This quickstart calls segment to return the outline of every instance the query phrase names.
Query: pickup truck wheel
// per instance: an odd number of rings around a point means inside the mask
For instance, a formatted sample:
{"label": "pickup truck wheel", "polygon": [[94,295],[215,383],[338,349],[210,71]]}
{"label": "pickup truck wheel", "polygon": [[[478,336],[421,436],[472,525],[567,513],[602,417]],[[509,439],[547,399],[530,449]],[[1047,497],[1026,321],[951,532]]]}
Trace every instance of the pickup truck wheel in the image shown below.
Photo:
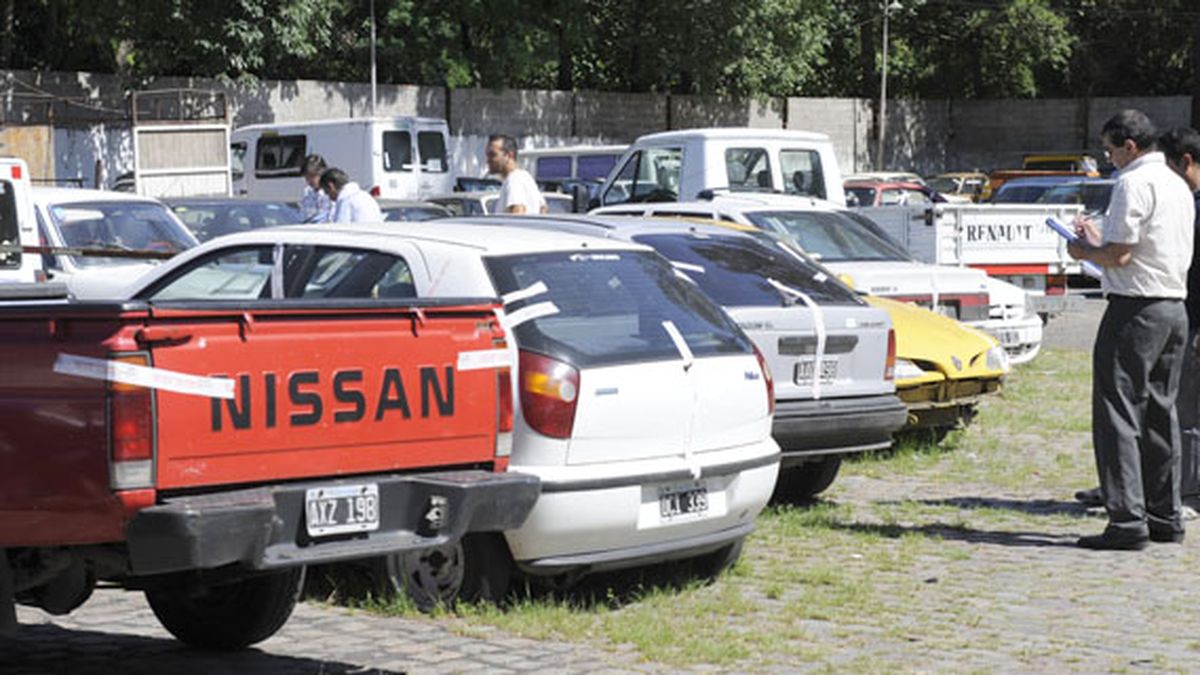
{"label": "pickup truck wheel", "polygon": [[711,553],[694,558],[693,565],[695,572],[711,580],[715,580],[726,570],[733,566],[741,556],[745,540],[745,536]]}
{"label": "pickup truck wheel", "polygon": [[303,585],[304,567],[298,567],[279,572],[249,578],[229,584],[209,585],[192,584],[158,588],[145,591],[150,606],[162,625],[179,640],[194,646],[218,649],[240,649],[268,638],[280,629],[292,613]]}
{"label": "pickup truck wheel", "polygon": [[774,501],[799,502],[811,500],[830,486],[838,474],[842,461],[842,456],[831,456],[780,471],[773,497]]}
{"label": "pickup truck wheel", "polygon": [[471,602],[498,602],[507,594],[512,580],[513,563],[503,538],[499,533],[479,533],[467,535],[454,544],[382,557],[379,572],[383,578],[385,590],[391,593],[403,593],[422,611],[428,612],[439,606],[449,607],[460,601]]}

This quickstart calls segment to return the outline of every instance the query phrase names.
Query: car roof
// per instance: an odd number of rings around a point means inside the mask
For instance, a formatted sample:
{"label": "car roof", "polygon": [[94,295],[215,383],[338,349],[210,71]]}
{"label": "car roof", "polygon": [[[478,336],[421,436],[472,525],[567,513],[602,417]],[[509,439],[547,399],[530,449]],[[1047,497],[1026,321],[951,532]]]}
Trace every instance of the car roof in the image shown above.
{"label": "car roof", "polygon": [[411,240],[473,250],[483,255],[501,255],[560,251],[587,248],[631,250],[649,250],[643,246],[548,228],[520,227],[522,220],[555,219],[547,216],[490,216],[478,219],[448,218],[422,222],[408,222],[294,225],[258,229],[224,236],[220,239],[225,245],[262,243],[266,241],[284,241],[288,243],[319,243],[344,246],[348,240],[359,240],[362,244],[386,250],[397,240]]}
{"label": "car roof", "polygon": [[444,210],[444,206],[425,200],[408,200],[383,198],[376,201],[381,208],[400,208],[411,207],[428,208],[438,210]]}
{"label": "car roof", "polygon": [[760,129],[740,127],[716,127],[714,128],[697,128],[659,132],[645,135],[638,138],[635,144],[644,141],[652,142],[662,140],[685,139],[709,139],[732,140],[767,139],[787,141],[803,140],[810,141],[829,142],[829,136],[823,133],[795,130],[771,129]]}
{"label": "car roof", "polygon": [[169,206],[210,205],[272,205],[293,208],[285,200],[254,199],[235,197],[221,197],[167,197],[160,200]]}
{"label": "car roof", "polygon": [[83,202],[100,202],[104,201],[121,202],[139,202],[161,204],[159,200],[153,198],[141,196],[133,193],[91,189],[77,188],[45,187],[32,187],[31,192],[32,197],[35,202],[46,204],[53,204]]}
{"label": "car roof", "polygon": [[1009,186],[1015,187],[1028,186],[1051,186],[1071,182],[1087,182],[1089,177],[1077,175],[1058,175],[1054,176],[1032,176],[1008,179],[997,189],[1003,189]]}
{"label": "car roof", "polygon": [[[730,223],[724,224],[709,219],[665,216],[645,217],[612,215],[588,215],[565,218],[533,218],[507,224],[541,229],[578,232],[582,233],[595,232],[594,236],[615,237],[627,239],[637,235],[690,233],[709,236],[740,237],[754,238],[752,232],[762,232],[758,228]],[[470,219],[476,224],[489,224],[495,217]]]}
{"label": "car roof", "polygon": [[264,130],[273,130],[283,128],[343,126],[350,125],[366,125],[374,123],[390,124],[401,121],[410,121],[419,123],[438,124],[444,124],[445,120],[434,117],[424,117],[399,115],[390,117],[386,116],[327,119],[311,121],[300,121],[294,122],[254,124],[237,127],[233,132]]}

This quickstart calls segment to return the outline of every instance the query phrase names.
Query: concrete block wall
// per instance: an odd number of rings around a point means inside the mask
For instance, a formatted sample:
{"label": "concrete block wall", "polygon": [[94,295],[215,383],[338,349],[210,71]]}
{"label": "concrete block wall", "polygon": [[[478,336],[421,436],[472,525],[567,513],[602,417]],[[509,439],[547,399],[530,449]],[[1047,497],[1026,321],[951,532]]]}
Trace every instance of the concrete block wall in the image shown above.
{"label": "concrete block wall", "polygon": [[573,136],[573,98],[571,92],[540,90],[517,90],[455,89],[450,92],[449,101],[450,134],[458,136],[483,135],[502,133],[519,137],[540,135],[561,136]]}
{"label": "concrete block wall", "polygon": [[1073,99],[953,101],[950,107],[950,127],[954,136],[946,164],[961,169],[1021,166],[1022,155],[1028,153],[1085,150],[1084,130],[1086,107],[1083,101]]}
{"label": "concrete block wall", "polygon": [[791,129],[824,133],[830,136],[842,173],[850,173],[868,165],[870,160],[870,136],[872,113],[870,104],[863,99],[845,98],[810,98],[792,97],[787,99],[787,128]]}
{"label": "concrete block wall", "polygon": [[702,96],[672,95],[670,99],[669,129],[684,129],[708,127],[743,127],[777,129],[783,129],[786,104],[784,99],[770,99],[763,101],[754,99],[744,100]]}
{"label": "concrete block wall", "polygon": [[[952,136],[949,102],[944,100],[897,100],[888,102],[887,113],[888,120],[885,129],[884,164],[887,169],[914,171],[922,175],[939,172],[946,163],[946,159]],[[872,159],[876,156],[877,136],[870,143]]]}
{"label": "concrete block wall", "polygon": [[610,143],[628,143],[640,136],[666,129],[668,115],[668,96],[664,94],[635,94],[608,92],[593,92],[581,91],[574,94],[575,135],[585,137],[598,137]]}
{"label": "concrete block wall", "polygon": [[1174,126],[1190,126],[1190,111],[1191,101],[1190,97],[1149,97],[1095,98],[1088,101],[1087,136],[1088,147],[1093,148],[1098,152],[1102,146],[1099,137],[1103,124],[1116,113],[1123,109],[1130,108],[1138,109],[1147,114],[1159,129],[1164,131]]}

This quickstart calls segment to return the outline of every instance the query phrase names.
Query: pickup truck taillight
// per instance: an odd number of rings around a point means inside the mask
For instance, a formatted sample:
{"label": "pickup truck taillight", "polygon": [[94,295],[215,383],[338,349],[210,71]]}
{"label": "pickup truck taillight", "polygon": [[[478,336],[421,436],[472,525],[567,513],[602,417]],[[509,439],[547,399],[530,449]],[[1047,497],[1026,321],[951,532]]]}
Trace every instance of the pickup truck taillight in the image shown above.
{"label": "pickup truck taillight", "polygon": [[895,377],[895,370],[897,355],[895,329],[889,329],[888,334],[887,354],[885,364],[884,379],[888,381],[893,381]]}
{"label": "pickup truck taillight", "polygon": [[[154,454],[156,438],[152,390],[141,386],[116,382],[109,382],[108,426],[110,431],[110,484],[113,490],[132,490],[154,487]],[[144,366],[149,366],[148,354],[122,354],[113,356],[110,360]]]}
{"label": "pickup truck taillight", "polygon": [[572,432],[579,389],[579,372],[573,366],[536,353],[521,351],[519,359],[520,397],[523,417],[532,429],[546,436],[564,439],[569,438]]}
{"label": "pickup truck taillight", "polygon": [[[513,438],[514,411],[511,367],[497,368],[498,406],[498,430],[495,457],[511,457]],[[495,339],[493,343],[493,349],[507,349],[507,342],[502,339]]]}
{"label": "pickup truck taillight", "polygon": [[754,353],[763,376],[766,386],[769,414],[774,414],[776,406],[773,378],[765,359],[760,350],[755,345]]}

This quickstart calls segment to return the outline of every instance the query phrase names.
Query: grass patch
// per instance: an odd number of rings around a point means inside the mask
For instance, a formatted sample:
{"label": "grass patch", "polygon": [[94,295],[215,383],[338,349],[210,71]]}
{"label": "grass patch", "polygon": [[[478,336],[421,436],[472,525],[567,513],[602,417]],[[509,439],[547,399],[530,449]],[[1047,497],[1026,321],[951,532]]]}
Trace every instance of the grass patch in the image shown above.
{"label": "grass patch", "polygon": [[[739,564],[713,583],[693,575],[686,564],[588,578],[580,588],[565,593],[532,589],[505,607],[465,606],[436,616],[462,634],[485,635],[497,629],[533,639],[582,641],[605,648],[629,647],[643,659],[670,667],[703,664],[740,669],[794,668],[797,662],[817,671],[880,672],[881,661],[858,657],[885,641],[897,649],[916,642],[925,655],[951,649],[1000,649],[1005,641],[986,608],[1007,602],[1004,586],[977,569],[979,542],[994,534],[1077,530],[1082,513],[1057,502],[974,498],[970,495],[1052,489],[1065,493],[1094,481],[1089,431],[1090,361],[1087,353],[1047,349],[1031,364],[1014,369],[1002,394],[983,399],[976,422],[938,444],[906,440],[890,451],[848,460],[826,499],[807,506],[772,506],[764,512]],[[366,600],[358,605],[383,614],[411,616],[417,612],[406,600]],[[878,495],[846,478],[870,479],[867,485],[901,487],[900,497]],[[1011,574],[1033,574],[1019,557],[1001,570]],[[937,487],[954,498],[919,498],[923,486]],[[1021,653],[1007,647],[1017,660],[1044,657],[1038,646]]]}

